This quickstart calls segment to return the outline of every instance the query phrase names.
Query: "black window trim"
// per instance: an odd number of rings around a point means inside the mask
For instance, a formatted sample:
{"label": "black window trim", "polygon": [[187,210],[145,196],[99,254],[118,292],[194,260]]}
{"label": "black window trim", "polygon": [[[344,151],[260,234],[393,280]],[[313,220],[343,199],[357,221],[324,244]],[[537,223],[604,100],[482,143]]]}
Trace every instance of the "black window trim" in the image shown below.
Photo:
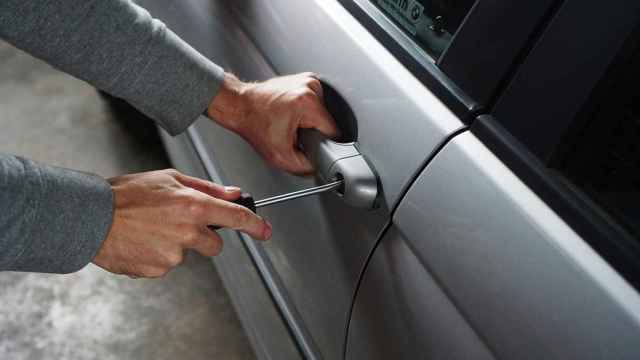
{"label": "black window trim", "polygon": [[[562,150],[562,143],[548,141],[551,134],[559,134],[562,139],[568,130],[566,123],[545,116],[552,107],[562,106],[563,114],[573,122],[580,121],[578,115],[591,97],[587,95],[598,89],[602,79],[615,64],[618,53],[628,48],[630,35],[639,33],[640,4],[632,0],[612,0],[604,6],[594,0],[566,0],[550,21],[538,43],[534,46],[489,114],[480,116],[472,123],[471,132],[491,150],[528,186],[548,205],[588,244],[624,278],[636,289],[640,289],[640,242],[625,228],[598,204],[553,168],[555,150]],[[581,46],[577,52],[556,62],[552,60],[563,55],[551,50],[560,48],[571,36],[579,37],[581,41],[592,43],[601,42],[610,54],[589,55],[595,47]],[[562,90],[544,98],[537,95],[558,76],[564,81]],[[600,28],[586,25],[593,23],[589,19],[616,19],[616,27]],[[546,40],[561,46],[546,46]],[[573,91],[582,95],[577,98],[570,96]],[[512,91],[523,93],[513,97]],[[549,68],[549,62],[557,65]]]}
{"label": "black window trim", "polygon": [[[582,109],[583,105],[615,60],[619,52],[627,46],[629,36],[636,31],[638,14],[631,9],[624,8],[625,4],[633,4],[640,13],[640,4],[633,0],[612,0],[604,6],[594,0],[566,0],[507,86],[490,112],[499,120],[534,153],[540,155],[545,161],[550,160],[568,126]],[[616,19],[616,26],[607,26],[601,27],[593,25],[593,18]],[[594,48],[598,49],[597,54],[591,54]]]}
{"label": "black window trim", "polygon": [[523,2],[478,0],[468,14],[452,41],[437,62],[438,67],[473,98],[485,108],[489,108],[515,70],[550,19],[564,0],[540,0]]}
{"label": "black window trim", "polygon": [[[369,0],[337,0],[420,81],[427,87],[465,123],[471,123],[493,99],[500,86],[512,72],[512,68],[517,65],[521,50],[528,47],[537,26],[546,20],[547,13],[559,0],[543,0],[517,3],[516,7],[510,6],[511,2],[506,1],[500,3],[477,0],[463,21],[448,47],[438,59],[434,59],[417,45],[375,5]],[[510,26],[518,27],[518,31],[505,32],[497,26],[485,31],[489,23],[502,21],[508,18]],[[474,89],[473,96],[463,89]],[[479,88],[470,84],[480,83]]]}
{"label": "black window trim", "polygon": [[455,114],[464,122],[470,122],[479,110],[479,105],[476,103],[438,68],[433,59],[422,50],[417,51],[417,46],[412,43],[404,33],[375,6],[366,0],[338,0],[342,5],[346,9],[420,81],[442,101]]}

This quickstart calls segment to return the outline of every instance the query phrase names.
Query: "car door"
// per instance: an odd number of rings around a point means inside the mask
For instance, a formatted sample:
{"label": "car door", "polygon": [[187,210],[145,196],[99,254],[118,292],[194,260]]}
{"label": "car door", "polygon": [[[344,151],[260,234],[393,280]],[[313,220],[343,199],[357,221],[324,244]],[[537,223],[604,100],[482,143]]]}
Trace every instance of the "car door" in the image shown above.
{"label": "car door", "polygon": [[[212,4],[191,2],[197,9],[185,24],[184,15],[176,15],[181,9],[172,4],[170,14],[163,15],[156,2],[147,6],[189,42],[222,65],[246,79],[258,80],[277,75],[309,70],[317,72],[349,105],[357,122],[357,138],[352,139],[377,174],[380,188],[379,204],[374,210],[349,207],[338,196],[329,195],[305,199],[260,211],[275,226],[273,241],[259,246],[243,236],[247,249],[260,272],[304,356],[311,358],[340,358],[342,353],[348,314],[357,279],[379,233],[390,217],[389,208],[394,205],[421,164],[451,134],[464,126],[460,120],[378,42],[338,2],[239,1],[215,4],[226,9],[211,15]],[[318,180],[294,177],[269,167],[244,141],[207,120],[200,120],[190,132],[202,157],[224,183],[240,185],[258,198],[291,191],[318,184]],[[197,26],[203,16],[225,15],[225,28],[204,28]],[[334,114],[340,123],[343,114]],[[236,19],[243,27],[232,24]]]}
{"label": "car door", "polygon": [[[301,200],[261,211],[274,225],[274,236],[270,243],[259,246],[246,239],[253,257],[263,264],[262,275],[271,284],[270,290],[305,357],[334,359],[342,356],[347,319],[358,277],[381,230],[390,217],[389,208],[393,206],[410,180],[429,154],[451,134],[464,126],[460,120],[418,81],[336,2],[239,1],[229,3],[234,16],[242,25],[250,42],[240,45],[233,60],[228,60],[229,68],[245,79],[264,79],[277,75],[312,70],[321,75],[325,83],[333,88],[349,106],[357,122],[357,138],[352,139],[378,176],[380,192],[379,204],[376,209],[353,208],[345,204],[341,198],[330,194]],[[258,198],[287,192],[319,184],[317,179],[298,178],[271,168],[243,141],[207,121],[200,121],[195,128],[205,147],[228,183],[237,184],[250,191]],[[342,122],[347,114],[333,113],[337,121]],[[248,48],[255,55],[247,55]]]}
{"label": "car door", "polygon": [[[346,328],[355,288],[370,253],[404,193],[429,158],[451,137],[465,128],[464,124],[489,102],[551,1],[515,7],[470,1],[436,7],[428,2],[344,1],[269,1],[245,0],[232,2],[193,0],[179,3],[165,1],[141,2],[201,52],[245,79],[258,80],[281,74],[313,70],[338,95],[327,101],[339,125],[344,126],[350,117],[355,121],[351,141],[377,175],[379,198],[375,209],[352,208],[339,197],[329,194],[262,210],[261,214],[271,220],[275,229],[273,241],[261,246],[240,234],[225,233],[227,250],[216,262],[260,357],[287,358],[273,348],[290,348],[282,338],[269,339],[276,331],[273,325],[250,310],[257,306],[245,300],[247,296],[264,297],[246,286],[253,268],[270,296],[302,355],[309,358],[339,358],[343,356]],[[193,157],[215,181],[240,185],[258,198],[291,191],[318,184],[319,180],[293,177],[271,168],[242,140],[204,118],[189,130],[186,139],[165,139],[178,167]],[[494,22],[510,26],[510,32],[495,26],[483,33],[476,30]],[[239,236],[245,249],[238,248]],[[445,22],[437,13],[447,14]],[[335,106],[334,101],[348,106]]]}
{"label": "car door", "polygon": [[[358,290],[348,334],[347,359],[429,358],[468,359],[637,359],[640,355],[640,296],[637,291],[640,280],[639,184],[638,119],[637,83],[640,66],[639,3],[631,1],[610,1],[604,8],[600,2],[567,0],[555,5],[493,105],[473,122],[470,129],[454,137],[429,163],[402,200],[388,228],[373,255]],[[592,28],[593,21],[604,18],[616,19],[616,25],[605,29]]]}

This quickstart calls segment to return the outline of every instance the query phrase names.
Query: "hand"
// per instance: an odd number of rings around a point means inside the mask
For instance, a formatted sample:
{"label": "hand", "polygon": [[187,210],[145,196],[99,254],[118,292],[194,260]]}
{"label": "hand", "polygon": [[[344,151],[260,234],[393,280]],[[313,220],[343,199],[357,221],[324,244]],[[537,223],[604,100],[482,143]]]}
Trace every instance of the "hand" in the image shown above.
{"label": "hand", "polygon": [[243,231],[256,239],[265,240],[271,237],[271,225],[249,210],[239,205],[230,202],[240,197],[241,193],[239,188],[222,186],[203,180],[184,175],[174,170],[164,170],[116,177],[109,180],[115,196],[115,209],[113,223],[109,233],[93,262],[108,271],[133,277],[161,277],[182,262],[184,250],[193,249],[206,256],[213,256],[220,253],[223,245],[221,238],[206,226],[212,224]]}
{"label": "hand", "polygon": [[329,138],[337,137],[339,133],[334,121],[323,104],[323,91],[321,83],[312,72],[275,78],[259,83],[243,83],[232,75],[226,74],[223,86],[208,108],[208,115],[225,127],[237,133],[250,143],[268,162],[281,169],[297,174],[308,174],[313,172],[313,166],[298,147],[297,132],[299,128],[315,128]]}

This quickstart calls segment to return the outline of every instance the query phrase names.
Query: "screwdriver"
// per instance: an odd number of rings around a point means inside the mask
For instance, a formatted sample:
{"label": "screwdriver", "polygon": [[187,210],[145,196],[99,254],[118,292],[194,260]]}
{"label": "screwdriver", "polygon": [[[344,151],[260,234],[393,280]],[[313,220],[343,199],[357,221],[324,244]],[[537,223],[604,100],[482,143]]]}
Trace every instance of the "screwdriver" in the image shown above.
{"label": "screwdriver", "polygon": [[[304,197],[318,194],[334,190],[340,188],[343,184],[344,180],[338,180],[318,186],[293,192],[279,195],[255,201],[252,195],[246,192],[242,193],[240,197],[232,202],[245,207],[255,213],[256,213],[257,209],[263,207],[281,203]],[[209,225],[208,227],[213,230],[221,229],[221,227],[216,225]]]}

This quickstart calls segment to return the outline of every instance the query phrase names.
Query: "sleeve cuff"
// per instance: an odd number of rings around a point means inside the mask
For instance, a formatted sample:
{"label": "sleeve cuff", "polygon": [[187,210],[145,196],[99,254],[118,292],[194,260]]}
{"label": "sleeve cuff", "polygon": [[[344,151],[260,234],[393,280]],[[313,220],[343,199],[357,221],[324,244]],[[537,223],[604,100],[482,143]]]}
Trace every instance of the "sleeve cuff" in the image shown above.
{"label": "sleeve cuff", "polygon": [[113,214],[113,195],[110,185],[103,179],[94,175],[59,168],[40,165],[29,162],[24,167],[30,167],[39,174],[38,181],[33,184],[39,188],[32,189],[33,203],[36,208],[32,223],[27,225],[29,229],[26,245],[8,270],[54,273],[71,273],[79,270],[91,262],[99,250],[111,227]]}

